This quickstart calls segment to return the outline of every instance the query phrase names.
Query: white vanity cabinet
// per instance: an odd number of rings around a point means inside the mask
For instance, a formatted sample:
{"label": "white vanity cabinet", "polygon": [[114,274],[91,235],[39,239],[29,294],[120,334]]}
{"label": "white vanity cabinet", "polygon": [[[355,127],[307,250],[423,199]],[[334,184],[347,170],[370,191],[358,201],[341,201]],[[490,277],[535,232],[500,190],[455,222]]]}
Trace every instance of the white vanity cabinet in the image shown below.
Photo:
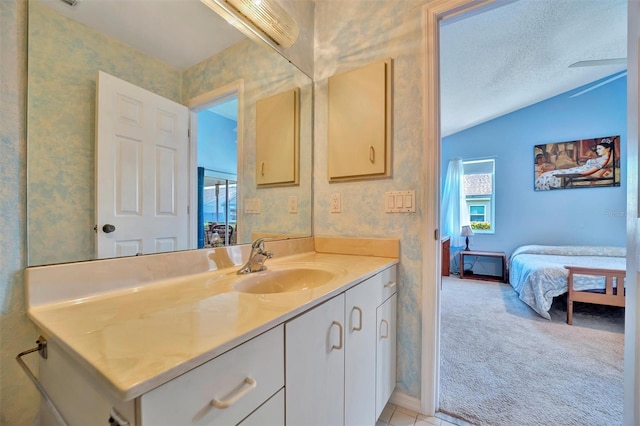
{"label": "white vanity cabinet", "polygon": [[[170,363],[176,358],[191,364],[184,365],[186,372],[170,380],[148,375],[146,389],[135,394],[125,401],[118,393],[116,384],[85,365],[55,338],[48,340],[48,358],[39,360],[39,380],[68,425],[108,425],[110,416],[122,419],[129,426],[194,425],[290,426],[335,425],[374,425],[395,387],[396,379],[396,266],[386,263],[385,269],[346,290],[357,278],[344,283],[340,293],[332,292],[333,297],[305,311],[301,309],[268,325],[269,329],[200,364],[182,354],[180,345],[164,347],[160,361]],[[118,367],[125,373],[138,373],[153,361],[142,357],[122,356],[124,348],[110,347],[110,351],[98,352],[106,359],[95,367],[105,369]],[[42,403],[40,425],[58,425],[47,405]]]}
{"label": "white vanity cabinet", "polygon": [[278,326],[171,381],[141,396],[139,409],[141,426],[150,425],[226,425],[239,423],[284,386],[284,346],[282,326]]}
{"label": "white vanity cabinet", "polygon": [[241,426],[260,426],[271,425],[276,426],[285,424],[284,409],[284,389],[282,389],[272,397],[239,424]]}
{"label": "white vanity cabinet", "polygon": [[[290,321],[285,324],[285,366],[286,422],[287,426],[308,425],[350,425],[375,424],[395,385],[395,318],[396,268],[394,265],[334,298]],[[378,323],[384,324],[384,334],[380,334]]]}
{"label": "white vanity cabinet", "polygon": [[[242,424],[246,426],[261,424],[284,425],[284,339],[283,326],[280,325],[242,344],[129,402],[119,402],[111,397],[97,382],[87,378],[74,362],[50,343],[50,351],[48,359],[40,361],[41,380],[58,408],[69,425],[107,425],[112,406],[131,426],[162,425],[229,425]],[[43,405],[41,425],[54,425],[58,424]]]}
{"label": "white vanity cabinet", "polygon": [[377,353],[376,378],[377,382],[375,390],[376,394],[375,417],[379,418],[396,385],[396,339],[397,321],[396,317],[397,307],[397,294],[394,294],[377,308]]}
{"label": "white vanity cabinet", "polygon": [[344,381],[345,393],[345,401],[344,424],[349,425],[375,424],[375,400],[376,378],[372,373],[376,368],[375,347],[376,349],[376,316],[377,298],[375,292],[376,276],[345,292],[346,303],[345,316],[345,377]]}
{"label": "white vanity cabinet", "polygon": [[344,295],[341,294],[285,324],[285,353],[286,371],[285,376],[286,424],[290,426],[339,425],[343,423],[344,401]]}

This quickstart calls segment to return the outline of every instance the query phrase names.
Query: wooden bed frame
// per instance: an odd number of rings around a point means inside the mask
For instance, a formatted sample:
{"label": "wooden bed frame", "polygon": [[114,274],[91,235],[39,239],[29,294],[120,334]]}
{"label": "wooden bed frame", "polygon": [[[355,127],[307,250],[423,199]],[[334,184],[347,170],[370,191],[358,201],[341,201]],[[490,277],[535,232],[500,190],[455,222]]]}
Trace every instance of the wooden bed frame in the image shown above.
{"label": "wooden bed frame", "polygon": [[[619,270],[595,268],[590,268],[570,266],[565,266],[569,271],[568,282],[567,305],[567,324],[572,325],[573,309],[573,301],[621,307],[625,307],[625,301],[624,280],[627,273],[623,270]],[[592,290],[575,290],[573,287],[574,275],[581,275],[600,276],[605,278],[605,286],[604,293],[595,292]],[[620,288],[619,283],[623,283],[623,291],[616,291]],[[616,279],[616,288],[612,287],[614,278]]]}

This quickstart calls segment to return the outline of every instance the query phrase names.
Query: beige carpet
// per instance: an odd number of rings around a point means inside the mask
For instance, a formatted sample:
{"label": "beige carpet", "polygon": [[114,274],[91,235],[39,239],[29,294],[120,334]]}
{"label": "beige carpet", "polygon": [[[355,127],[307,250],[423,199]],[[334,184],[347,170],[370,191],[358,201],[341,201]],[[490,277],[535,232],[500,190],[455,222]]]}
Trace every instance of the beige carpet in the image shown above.
{"label": "beige carpet", "polygon": [[603,425],[610,426],[622,424],[623,385],[623,353],[624,309],[582,304],[575,304],[573,327],[565,323],[566,310],[562,302],[556,300],[551,310],[552,321],[543,319],[520,300],[510,285],[471,280],[461,280],[456,277],[443,277],[441,308],[441,354],[440,411],[478,425],[508,426],[517,425]]}

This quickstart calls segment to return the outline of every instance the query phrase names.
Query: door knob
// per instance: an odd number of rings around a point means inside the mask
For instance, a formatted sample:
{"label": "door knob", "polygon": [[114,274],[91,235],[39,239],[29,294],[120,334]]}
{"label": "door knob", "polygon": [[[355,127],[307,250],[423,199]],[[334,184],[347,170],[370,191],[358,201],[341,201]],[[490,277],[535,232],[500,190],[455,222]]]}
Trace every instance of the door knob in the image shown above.
{"label": "door knob", "polygon": [[110,224],[105,224],[102,228],[103,232],[108,233],[114,232],[116,229],[116,227],[114,225]]}

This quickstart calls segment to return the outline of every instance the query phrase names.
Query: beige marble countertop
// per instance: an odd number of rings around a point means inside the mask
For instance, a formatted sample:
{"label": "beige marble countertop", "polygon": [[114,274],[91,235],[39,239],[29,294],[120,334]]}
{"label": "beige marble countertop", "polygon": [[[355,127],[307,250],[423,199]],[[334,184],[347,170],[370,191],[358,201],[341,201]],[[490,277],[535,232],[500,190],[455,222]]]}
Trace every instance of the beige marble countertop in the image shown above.
{"label": "beige marble countertop", "polygon": [[238,266],[155,282],[151,284],[78,299],[30,307],[27,314],[49,339],[54,339],[93,377],[117,398],[128,401],[212,359],[220,354],[342,292],[352,286],[398,262],[395,258],[310,252],[271,260],[266,265],[273,269],[285,266],[323,266],[335,272],[335,277],[323,286],[290,293],[252,294],[237,292],[233,288]]}

